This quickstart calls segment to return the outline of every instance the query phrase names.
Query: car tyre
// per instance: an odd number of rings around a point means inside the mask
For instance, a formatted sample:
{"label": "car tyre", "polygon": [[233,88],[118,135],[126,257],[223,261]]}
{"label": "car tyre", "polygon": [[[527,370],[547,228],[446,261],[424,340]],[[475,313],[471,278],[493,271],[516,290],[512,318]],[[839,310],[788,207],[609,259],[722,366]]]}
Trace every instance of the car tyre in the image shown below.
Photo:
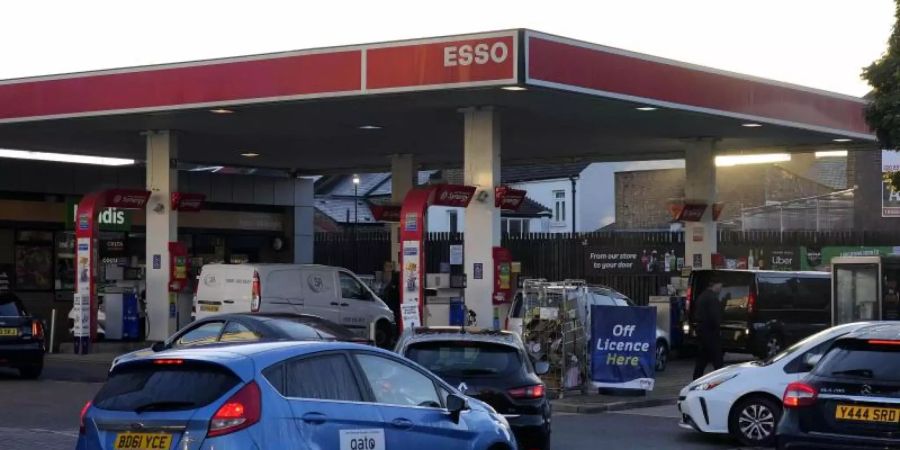
{"label": "car tyre", "polygon": [[389,349],[393,345],[394,331],[389,322],[381,320],[376,323],[375,332],[375,345],[380,348]]}
{"label": "car tyre", "polygon": [[43,367],[43,363],[40,364],[21,367],[18,369],[21,377],[25,379],[33,380],[39,378],[42,373]]}
{"label": "car tyre", "polygon": [[779,403],[771,399],[761,396],[753,396],[742,400],[733,406],[729,415],[729,433],[744,446],[753,447],[770,447],[775,445],[777,426],[782,414],[782,409]]}
{"label": "car tyre", "polygon": [[658,372],[662,372],[666,370],[669,359],[670,352],[667,344],[663,339],[658,339],[656,345],[656,359],[655,370]]}

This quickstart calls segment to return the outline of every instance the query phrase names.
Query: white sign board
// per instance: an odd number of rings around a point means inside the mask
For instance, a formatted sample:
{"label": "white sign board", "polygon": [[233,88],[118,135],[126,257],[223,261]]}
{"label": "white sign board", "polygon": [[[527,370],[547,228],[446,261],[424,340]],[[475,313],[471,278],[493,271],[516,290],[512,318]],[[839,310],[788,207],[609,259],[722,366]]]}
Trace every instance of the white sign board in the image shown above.
{"label": "white sign board", "polygon": [[450,249],[449,264],[452,265],[463,265],[463,245],[450,245]]}
{"label": "white sign board", "polygon": [[74,338],[85,337],[90,335],[90,298],[88,296],[77,293],[74,296]]}
{"label": "white sign board", "polygon": [[419,313],[419,307],[421,291],[422,273],[420,249],[420,245],[419,241],[409,240],[403,241],[402,252],[402,277],[401,281],[402,295],[401,314],[403,329],[413,328],[421,325],[421,319]]}
{"label": "white sign board", "polygon": [[900,192],[892,188],[888,178],[895,172],[900,171],[900,151],[894,150],[882,150],[882,177],[881,181],[882,189],[882,217],[900,217]]}

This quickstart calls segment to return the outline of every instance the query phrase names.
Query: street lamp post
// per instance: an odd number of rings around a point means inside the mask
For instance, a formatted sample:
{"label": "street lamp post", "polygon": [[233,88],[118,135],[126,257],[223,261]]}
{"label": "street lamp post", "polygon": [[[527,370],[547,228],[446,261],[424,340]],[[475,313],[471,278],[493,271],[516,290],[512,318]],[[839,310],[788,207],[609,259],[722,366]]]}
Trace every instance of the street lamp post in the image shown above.
{"label": "street lamp post", "polygon": [[360,177],[356,174],[354,174],[352,180],[354,187],[354,224],[353,229],[355,261],[355,266],[354,271],[359,273],[359,262],[358,239],[358,205],[359,201],[358,192],[360,181]]}

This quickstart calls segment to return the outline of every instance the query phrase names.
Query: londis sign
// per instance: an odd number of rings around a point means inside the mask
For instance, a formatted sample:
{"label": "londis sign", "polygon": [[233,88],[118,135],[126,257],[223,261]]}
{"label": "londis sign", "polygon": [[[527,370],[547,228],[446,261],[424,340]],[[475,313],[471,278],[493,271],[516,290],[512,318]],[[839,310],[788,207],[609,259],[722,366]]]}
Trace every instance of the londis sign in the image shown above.
{"label": "londis sign", "polygon": [[[98,220],[101,230],[106,231],[130,231],[132,223],[130,211],[117,208],[106,208],[98,214]],[[78,203],[76,199],[68,199],[67,204],[65,222],[67,229],[75,229],[75,220]]]}

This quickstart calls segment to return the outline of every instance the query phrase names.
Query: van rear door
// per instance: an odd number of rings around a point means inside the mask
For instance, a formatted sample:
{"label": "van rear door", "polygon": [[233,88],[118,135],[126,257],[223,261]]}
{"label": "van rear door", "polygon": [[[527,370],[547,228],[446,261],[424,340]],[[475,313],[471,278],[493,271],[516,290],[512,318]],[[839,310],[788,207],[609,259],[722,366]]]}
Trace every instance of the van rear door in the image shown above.
{"label": "van rear door", "polygon": [[197,319],[201,319],[207,316],[226,313],[243,313],[251,311],[252,283],[254,270],[253,266],[245,265],[208,265],[203,267],[198,286],[195,306]]}

